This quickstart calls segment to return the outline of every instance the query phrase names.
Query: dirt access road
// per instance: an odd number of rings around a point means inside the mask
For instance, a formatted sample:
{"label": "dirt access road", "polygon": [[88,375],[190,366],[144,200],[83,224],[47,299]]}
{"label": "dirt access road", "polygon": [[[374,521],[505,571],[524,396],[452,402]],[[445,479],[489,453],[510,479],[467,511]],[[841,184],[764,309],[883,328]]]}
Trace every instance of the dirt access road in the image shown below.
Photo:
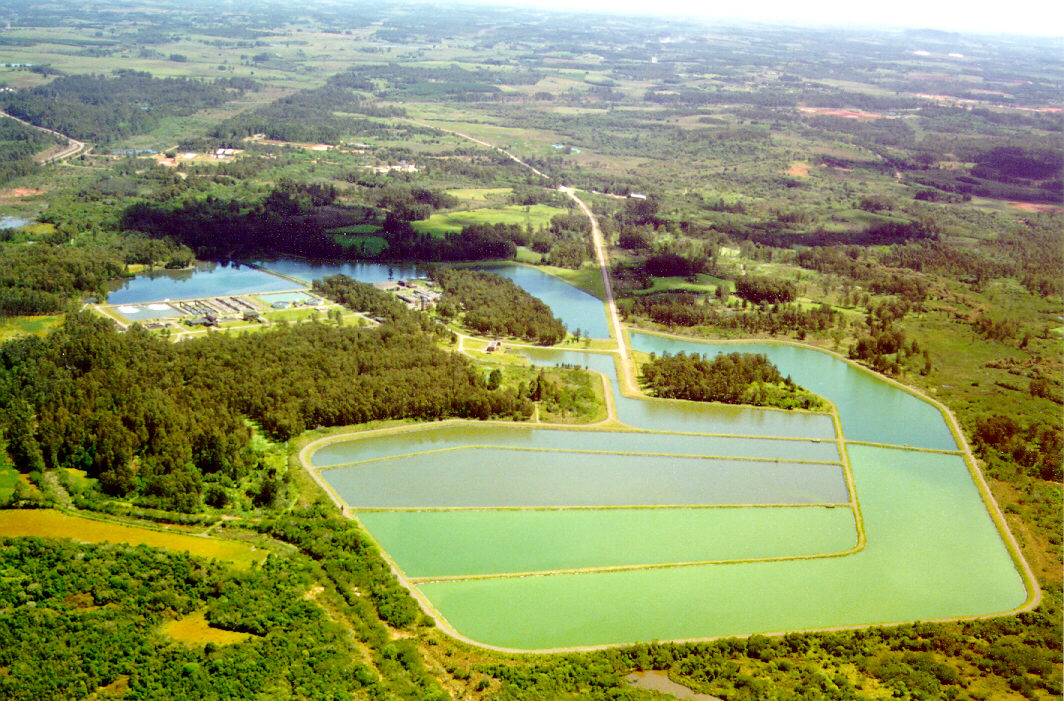
{"label": "dirt access road", "polygon": [[43,127],[38,126],[0,110],[0,115],[7,117],[30,127],[64,139],[68,142],[66,147],[64,147],[58,152],[37,157],[39,161],[43,164],[51,163],[63,160],[85,152],[88,148],[87,144],[53,130]]}
{"label": "dirt access road", "polygon": [[622,328],[609,274],[604,238],[598,222],[591,210],[575,193],[573,188],[563,186],[558,189],[571,198],[589,219],[591,223],[593,243],[606,297],[606,301],[612,332],[617,342],[617,349],[620,355],[624,386],[630,388],[634,380],[634,368],[627,343],[627,339]]}
{"label": "dirt access road", "polygon": [[[603,235],[597,219],[591,210],[575,193],[573,188],[561,185],[558,190],[564,193],[575,202],[591,222],[593,243],[604,289],[612,333],[617,343],[617,351],[621,360],[621,386],[631,391],[634,385],[635,379],[634,366],[620,320],[608,270],[608,260]],[[460,132],[421,122],[414,122],[422,126],[433,128],[465,139],[500,152],[545,180],[551,180],[548,176],[510,152],[492,144]]]}

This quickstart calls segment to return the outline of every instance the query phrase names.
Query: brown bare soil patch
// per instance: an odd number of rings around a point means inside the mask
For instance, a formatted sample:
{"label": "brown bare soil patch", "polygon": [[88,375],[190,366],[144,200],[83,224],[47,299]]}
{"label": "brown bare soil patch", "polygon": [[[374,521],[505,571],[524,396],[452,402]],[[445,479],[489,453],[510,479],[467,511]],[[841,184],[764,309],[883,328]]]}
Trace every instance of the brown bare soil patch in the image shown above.
{"label": "brown bare soil patch", "polygon": [[828,116],[835,116],[848,119],[866,120],[887,119],[886,115],[858,110],[835,109],[829,108],[800,107],[800,111],[807,113]]}
{"label": "brown bare soil patch", "polygon": [[802,177],[808,176],[809,168],[807,164],[800,162],[794,162],[786,172],[787,175]]}
{"label": "brown bare soil patch", "polygon": [[0,198],[5,199],[15,199],[43,194],[46,192],[44,190],[31,188],[15,188],[11,189],[0,191]]}
{"label": "brown bare soil patch", "polygon": [[1025,211],[1038,212],[1050,212],[1061,211],[1061,207],[1056,205],[1019,202],[1009,202],[1008,206]]}
{"label": "brown bare soil patch", "polygon": [[261,138],[253,136],[245,138],[246,141],[278,146],[289,146],[301,148],[314,151],[326,151],[332,149],[332,145],[320,143],[291,142],[273,139]]}

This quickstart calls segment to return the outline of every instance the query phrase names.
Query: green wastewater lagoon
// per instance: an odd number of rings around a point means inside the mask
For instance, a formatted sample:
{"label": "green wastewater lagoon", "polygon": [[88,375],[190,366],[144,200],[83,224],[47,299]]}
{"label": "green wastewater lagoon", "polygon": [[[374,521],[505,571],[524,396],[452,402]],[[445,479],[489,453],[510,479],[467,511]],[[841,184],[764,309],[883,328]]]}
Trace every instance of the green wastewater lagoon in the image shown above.
{"label": "green wastewater lagoon", "polygon": [[800,556],[845,552],[858,544],[853,512],[847,507],[764,508],[760,507],[662,509],[452,510],[404,512],[391,511],[361,512],[359,518],[386,551],[403,564],[405,573],[414,579],[560,570],[594,567],[615,567]]}
{"label": "green wastewater lagoon", "polygon": [[326,478],[348,505],[357,508],[472,508],[616,506],[688,506],[734,504],[838,504],[850,502],[842,465],[758,460],[709,459],[686,456],[501,449],[497,448],[463,448],[382,459],[327,471]]}
{"label": "green wastewater lagoon", "polygon": [[848,556],[542,576],[421,582],[417,585],[452,627],[472,640],[510,649],[538,650],[656,640],[676,640],[979,615],[1008,611],[1023,604],[1028,594],[960,456],[854,445],[849,448],[868,540],[866,547]]}
{"label": "green wastewater lagoon", "polygon": [[541,650],[987,615],[1012,611],[1028,601],[1027,588],[941,411],[933,404],[834,355],[804,346],[767,343],[706,343],[631,332],[632,348],[648,352],[760,352],[801,385],[830,400],[838,410],[838,425],[831,415],[624,397],[618,389],[614,354],[546,349],[523,351],[535,365],[583,365],[608,377],[622,429],[558,429],[496,423],[452,422],[324,440],[310,453],[309,463],[352,510],[446,627],[476,643],[512,650]]}

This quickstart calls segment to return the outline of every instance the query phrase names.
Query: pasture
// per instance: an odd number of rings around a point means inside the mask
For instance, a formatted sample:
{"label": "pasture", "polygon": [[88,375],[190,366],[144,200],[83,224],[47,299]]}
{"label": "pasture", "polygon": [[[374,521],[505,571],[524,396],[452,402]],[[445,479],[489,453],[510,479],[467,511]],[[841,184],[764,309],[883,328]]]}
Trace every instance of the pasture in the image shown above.
{"label": "pasture", "polygon": [[247,568],[266,559],[268,551],[245,543],[170,531],[162,527],[158,529],[76,516],[52,510],[0,510],[0,537],[20,537],[31,536],[51,538],[67,538],[86,543],[123,543],[131,545],[145,545],[220,560],[240,568]]}
{"label": "pasture", "polygon": [[564,209],[547,205],[539,204],[535,205],[509,205],[501,207],[444,213],[434,213],[429,219],[411,222],[415,230],[437,236],[442,236],[448,233],[457,233],[465,226],[472,224],[501,224],[516,225],[524,227],[529,226],[535,229],[549,226],[552,217],[568,212]]}

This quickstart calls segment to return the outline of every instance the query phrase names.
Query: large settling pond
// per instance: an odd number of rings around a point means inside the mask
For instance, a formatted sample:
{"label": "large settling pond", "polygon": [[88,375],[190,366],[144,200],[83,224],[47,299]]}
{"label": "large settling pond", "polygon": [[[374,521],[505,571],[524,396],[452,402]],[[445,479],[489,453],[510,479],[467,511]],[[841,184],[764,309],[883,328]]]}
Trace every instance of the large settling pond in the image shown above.
{"label": "large settling pond", "polygon": [[[446,626],[476,643],[518,650],[539,650],[657,640],[673,640],[1006,613],[1024,604],[1029,594],[942,414],[935,406],[828,353],[805,347],[763,343],[704,343],[631,333],[632,347],[649,352],[757,352],[767,354],[784,374],[835,403],[839,416],[723,406],[628,398],[620,395],[613,354],[531,349],[524,352],[536,364],[570,363],[589,367],[607,377],[623,428],[568,430],[491,423],[453,422],[325,440],[309,448],[309,463],[343,499]],[[133,283],[110,298],[113,303],[137,304],[188,297],[289,290],[298,284],[253,268],[217,268]],[[602,302],[533,268],[493,268],[544,299],[570,328],[604,339],[609,334]],[[419,276],[419,269],[369,264],[317,265],[294,260],[263,263],[265,267],[306,282],[338,271],[368,282]]]}

